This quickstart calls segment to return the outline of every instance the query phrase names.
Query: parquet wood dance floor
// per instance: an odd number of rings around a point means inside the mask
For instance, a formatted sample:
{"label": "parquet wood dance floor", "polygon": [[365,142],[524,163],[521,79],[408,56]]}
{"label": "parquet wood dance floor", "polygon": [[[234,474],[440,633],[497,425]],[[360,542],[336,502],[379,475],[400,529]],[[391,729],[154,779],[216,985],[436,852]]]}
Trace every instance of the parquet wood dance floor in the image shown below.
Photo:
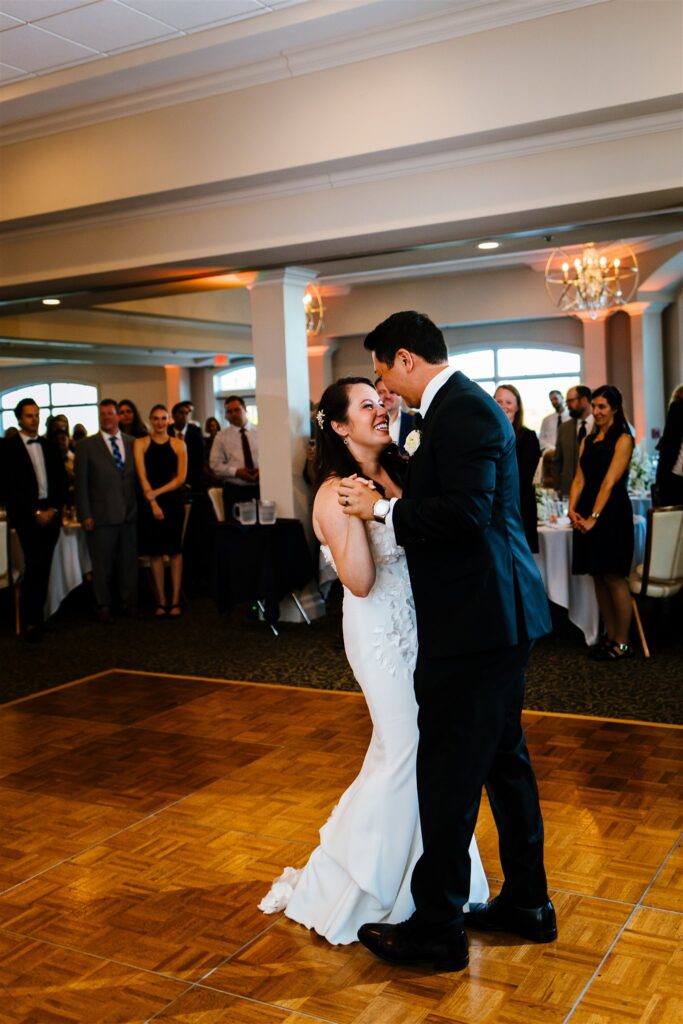
{"label": "parquet wood dance floor", "polygon": [[[519,945],[504,937],[471,935],[471,966],[462,973],[438,974],[426,968],[401,969],[382,964],[359,946],[333,947],[280,915],[264,917],[255,905],[284,865],[302,865],[337,798],[358,770],[370,734],[367,713],[360,695],[112,671],[0,709],[0,1021],[4,1024],[136,1024],[144,1021],[245,1024],[562,1024],[674,1024],[683,1020],[683,858],[681,846],[683,729],[528,712],[525,722],[539,780],[547,833],[547,867],[561,935],[556,945]],[[485,804],[476,833],[494,894],[500,877],[494,826]]]}

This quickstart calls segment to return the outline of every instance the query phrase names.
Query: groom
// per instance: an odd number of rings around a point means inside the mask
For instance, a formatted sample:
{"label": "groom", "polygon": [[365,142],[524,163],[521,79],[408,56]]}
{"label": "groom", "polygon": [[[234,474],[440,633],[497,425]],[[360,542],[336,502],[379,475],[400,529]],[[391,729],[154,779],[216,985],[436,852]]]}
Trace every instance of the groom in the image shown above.
{"label": "groom", "polygon": [[[431,962],[439,970],[460,970],[468,964],[468,943],[464,928],[511,932],[531,941],[550,942],[557,937],[555,913],[548,895],[543,859],[543,827],[536,783],[521,724],[526,665],[534,640],[551,630],[544,588],[525,539],[519,506],[519,487],[513,428],[500,408],[480,387],[449,367],[443,333],[424,315],[410,311],[393,314],[366,337],[365,348],[372,352],[376,374],[412,407],[419,407],[415,430],[405,443],[411,456],[402,498],[386,501],[360,481],[348,477],[339,484],[339,500],[345,513],[392,524],[397,542],[405,548],[415,602],[419,648],[414,678],[420,737],[417,758],[417,783],[424,851],[415,868],[411,884],[416,910],[411,919],[398,925],[363,924],[358,939],[375,954],[393,963]],[[500,895],[488,904],[473,904],[463,916],[470,886],[469,846],[485,785],[498,831],[504,882]]]}

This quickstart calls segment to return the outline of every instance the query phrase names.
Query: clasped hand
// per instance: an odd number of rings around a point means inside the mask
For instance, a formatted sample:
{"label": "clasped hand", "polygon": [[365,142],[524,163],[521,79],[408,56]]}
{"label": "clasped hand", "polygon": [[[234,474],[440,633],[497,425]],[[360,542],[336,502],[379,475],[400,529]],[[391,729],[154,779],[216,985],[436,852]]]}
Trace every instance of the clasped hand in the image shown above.
{"label": "clasped hand", "polygon": [[348,515],[355,516],[368,521],[374,519],[373,508],[377,500],[377,492],[373,482],[354,474],[349,477],[342,478],[337,488],[338,500],[343,512]]}
{"label": "clasped hand", "polygon": [[574,512],[570,512],[569,516],[572,528],[578,532],[586,533],[593,529],[597,521],[595,518],[591,517],[585,518]]}

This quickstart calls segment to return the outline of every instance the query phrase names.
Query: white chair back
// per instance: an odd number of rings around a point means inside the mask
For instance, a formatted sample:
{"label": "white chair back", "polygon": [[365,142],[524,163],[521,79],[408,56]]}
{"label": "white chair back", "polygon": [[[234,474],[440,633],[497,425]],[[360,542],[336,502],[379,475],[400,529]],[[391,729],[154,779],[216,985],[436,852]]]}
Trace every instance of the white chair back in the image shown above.
{"label": "white chair back", "polygon": [[208,492],[218,523],[225,523],[225,515],[223,495],[223,490],[219,487],[209,488]]}
{"label": "white chair back", "polygon": [[651,535],[651,545],[649,563],[646,570],[650,581],[657,582],[673,582],[683,579],[683,506],[657,508],[649,510]]}

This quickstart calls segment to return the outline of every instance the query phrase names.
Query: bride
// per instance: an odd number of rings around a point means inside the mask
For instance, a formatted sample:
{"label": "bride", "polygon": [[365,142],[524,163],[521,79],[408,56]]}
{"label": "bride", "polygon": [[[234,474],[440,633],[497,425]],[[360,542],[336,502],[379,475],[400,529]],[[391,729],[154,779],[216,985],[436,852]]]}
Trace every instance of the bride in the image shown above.
{"label": "bride", "polygon": [[[372,737],[359,775],[345,792],[320,834],[320,842],[301,871],[287,867],[258,907],[266,913],[284,912],[289,918],[311,928],[335,945],[354,942],[360,925],[369,922],[400,923],[415,912],[410,886],[413,868],[422,851],[415,772],[418,731],[413,679],[417,645],[414,607],[404,551],[396,545],[392,528],[380,522],[368,522],[342,513],[337,493],[338,479],[355,474],[369,482],[386,498],[400,497],[404,460],[386,449],[391,444],[387,414],[377,393],[367,378],[344,377],[323,392],[317,416],[318,488],[313,509],[313,525],[326,560],[334,567],[344,587],[343,626],[345,653],[366,700],[373,725]],[[471,869],[470,901],[485,902],[489,891],[475,839],[470,847]]]}

